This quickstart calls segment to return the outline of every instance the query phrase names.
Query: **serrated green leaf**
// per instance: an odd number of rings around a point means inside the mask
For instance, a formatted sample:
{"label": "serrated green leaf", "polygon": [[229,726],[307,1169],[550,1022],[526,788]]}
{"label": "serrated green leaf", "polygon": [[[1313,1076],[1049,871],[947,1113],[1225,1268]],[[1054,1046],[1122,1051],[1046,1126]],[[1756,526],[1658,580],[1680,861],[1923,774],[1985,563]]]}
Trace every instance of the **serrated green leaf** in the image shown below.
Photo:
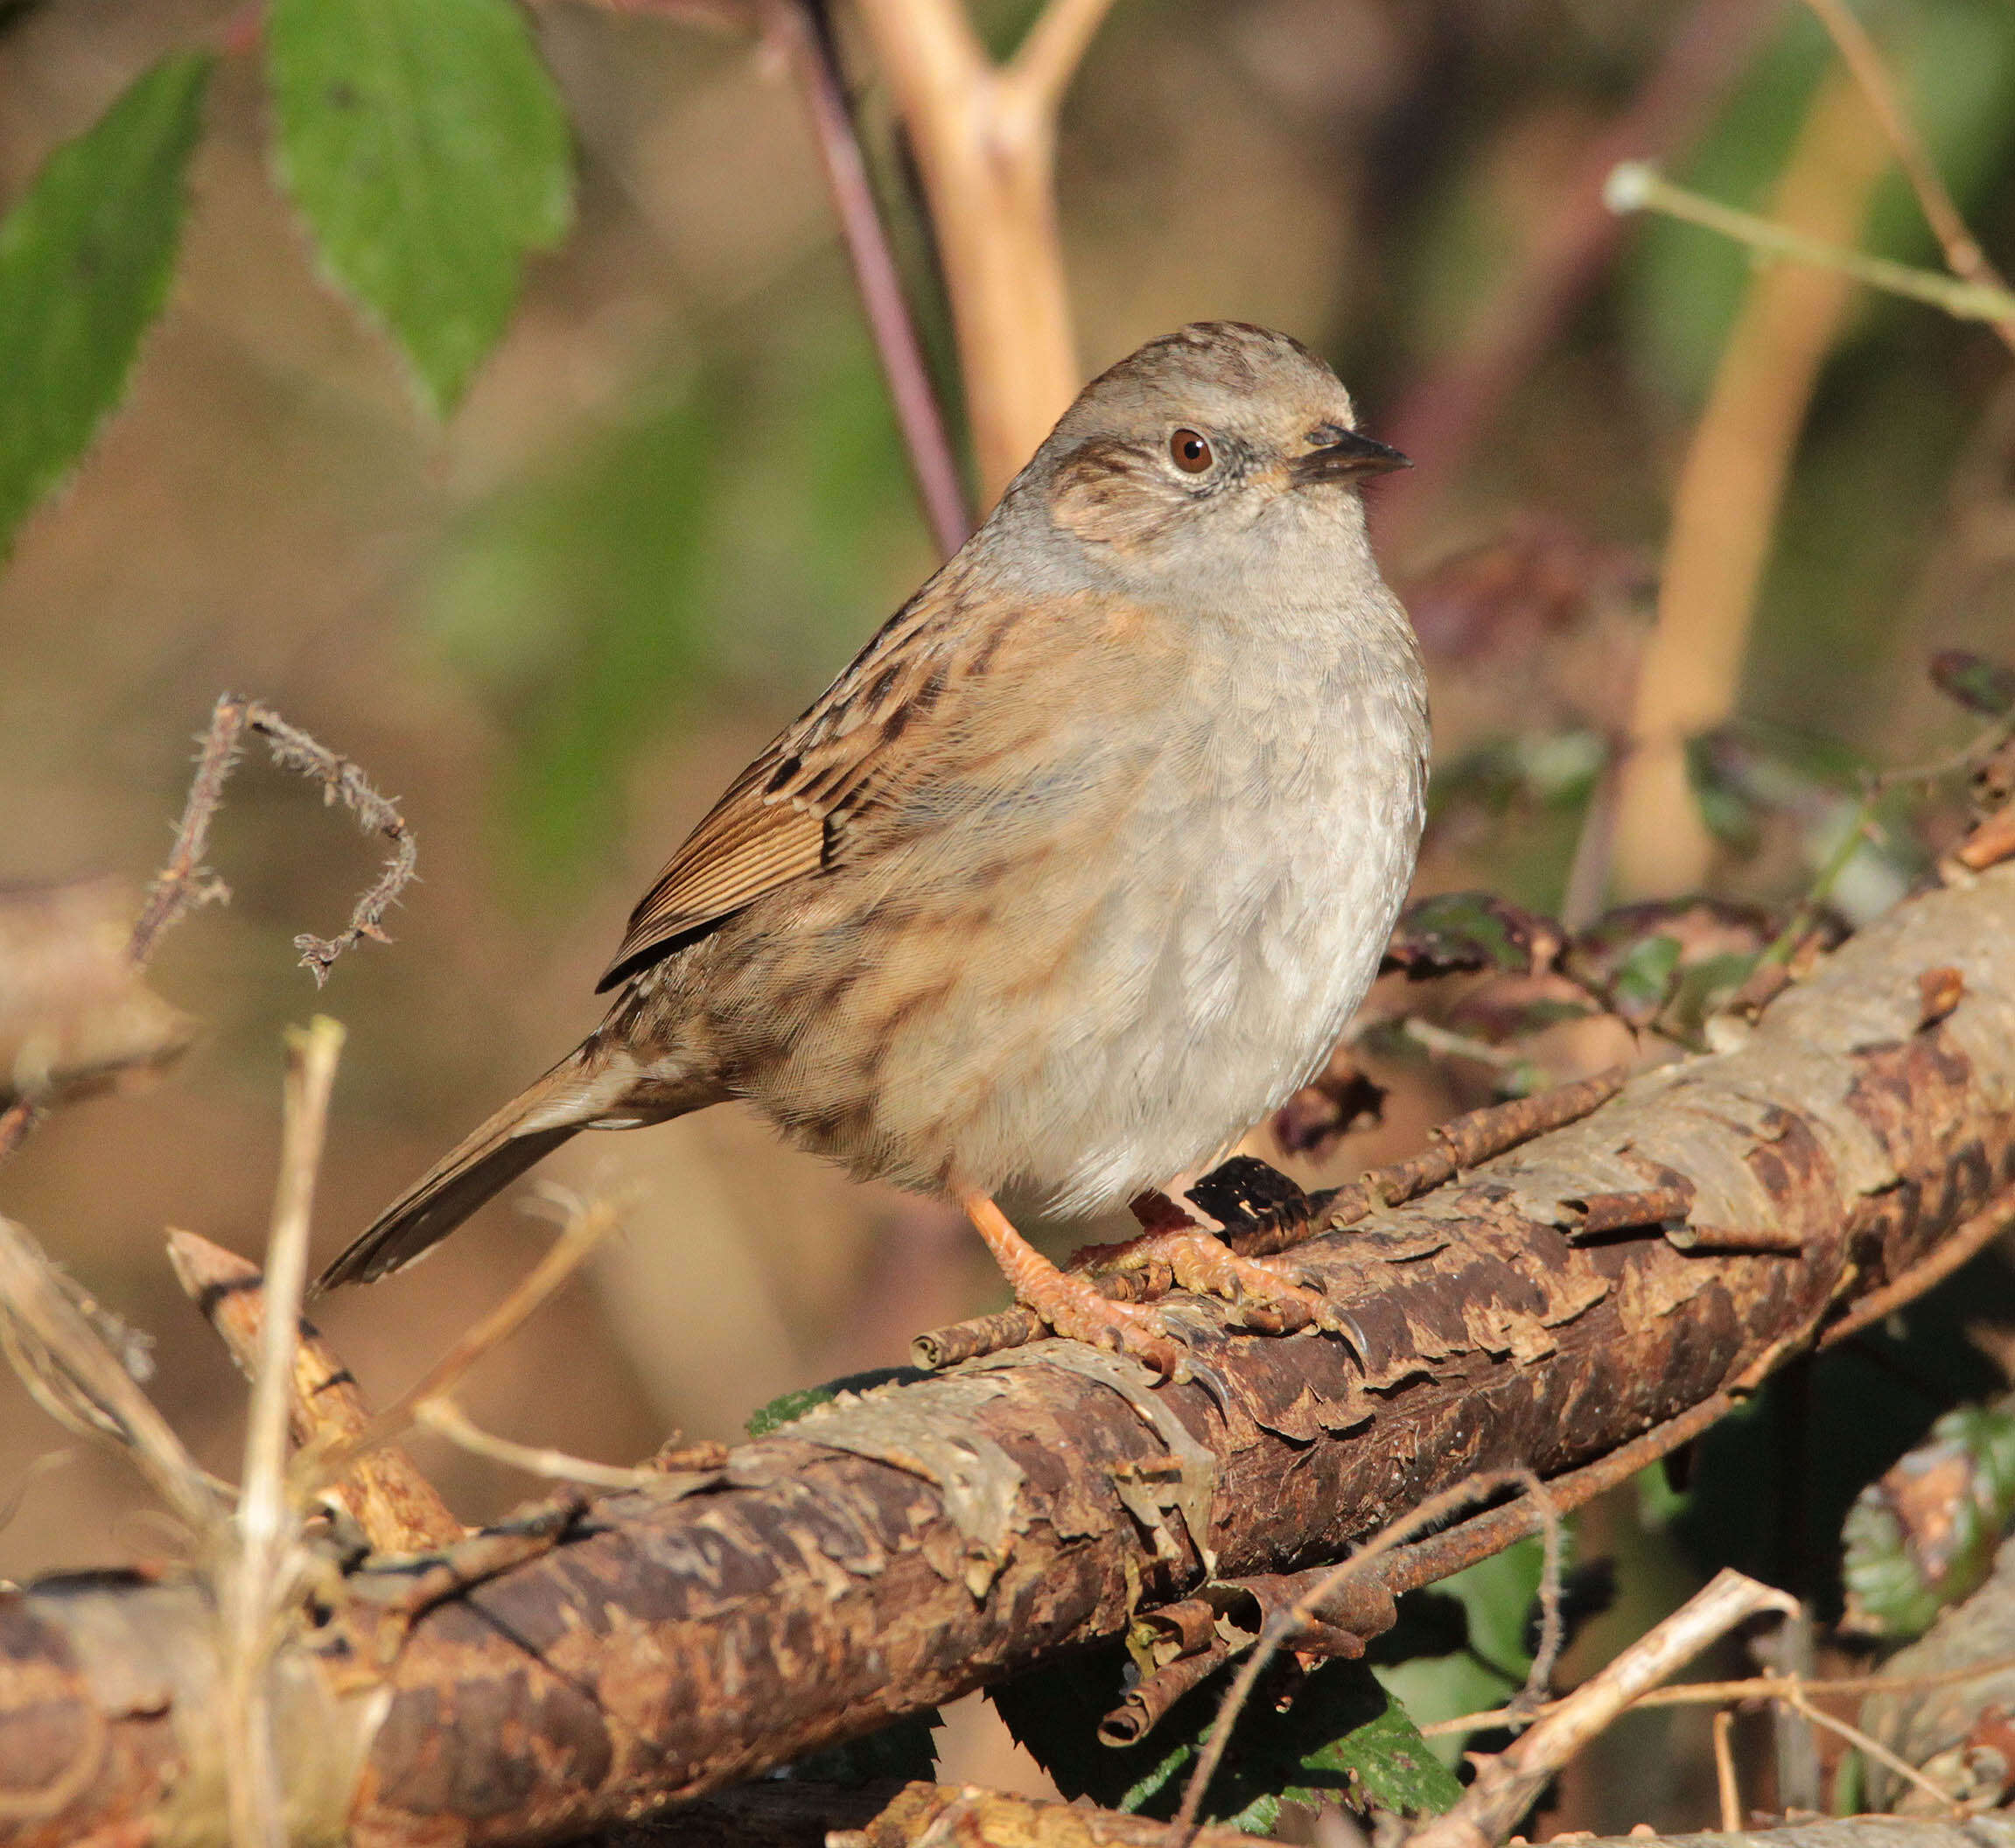
{"label": "serrated green leaf", "polygon": [[165,300],[184,215],[185,169],[197,132],[211,59],[189,52],[163,60],[131,85],[91,129],[57,150],[0,227],[0,558],[4,556],[21,518],[68,473],[103,417],[122,397],[143,335]]}
{"label": "serrated green leaf", "polygon": [[571,222],[570,140],[561,104],[518,7],[507,0],[277,0],[267,13],[268,75],[276,111],[279,172],[332,276],[382,321],[402,348],[436,410],[450,410],[505,326],[518,295],[527,255],[557,243]]}

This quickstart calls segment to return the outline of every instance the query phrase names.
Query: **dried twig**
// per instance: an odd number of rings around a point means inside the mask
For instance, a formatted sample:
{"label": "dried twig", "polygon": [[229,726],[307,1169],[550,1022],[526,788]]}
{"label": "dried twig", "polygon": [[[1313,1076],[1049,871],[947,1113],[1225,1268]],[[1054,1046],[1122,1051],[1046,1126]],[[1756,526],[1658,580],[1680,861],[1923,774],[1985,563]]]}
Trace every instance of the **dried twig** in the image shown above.
{"label": "dried twig", "polygon": [[[382,942],[381,919],[414,876],[417,850],[396,808],[374,790],[359,766],[326,748],[270,710],[238,695],[220,695],[206,733],[168,860],[153,881],[133,929],[127,954],[136,968],[145,966],[162,934],[194,906],[227,898],[227,887],[204,866],[212,824],[248,729],[265,738],[276,762],[322,783],[325,802],[342,801],[368,832],[381,834],[394,844],[394,853],[380,878],[358,902],[346,928],[333,940],[300,934],[294,943],[320,986],[338,956],[363,937]],[[39,1124],[45,1111],[41,1102],[24,1097],[0,1114],[0,1161],[14,1152]]]}
{"label": "dried twig", "polygon": [[451,1396],[437,1393],[417,1404],[413,1422],[473,1454],[535,1475],[613,1491],[643,1488],[664,1480],[661,1469],[612,1466],[582,1459],[555,1449],[524,1445],[485,1431],[474,1424]]}
{"label": "dried twig", "polygon": [[265,739],[275,762],[321,784],[325,805],[339,802],[350,810],[366,832],[380,835],[393,844],[393,852],[379,878],[357,901],[347,926],[332,940],[302,933],[294,939],[304,967],[311,970],[318,987],[342,951],[364,939],[384,942],[381,920],[414,876],[417,852],[409,829],[394,804],[376,791],[358,764],[328,749],[266,707],[248,703],[246,723]]}
{"label": "dried twig", "polygon": [[[386,1443],[359,1460],[332,1488],[374,1548],[385,1551],[423,1550],[444,1546],[462,1537],[465,1530],[401,1446]],[[262,1273],[254,1264],[194,1234],[177,1231],[169,1236],[168,1250],[178,1279],[224,1342],[233,1358],[248,1375],[254,1372],[264,1320]],[[350,1373],[310,1321],[303,1318],[296,1347],[290,1424],[297,1448],[350,1438],[364,1431],[371,1414]]]}
{"label": "dried twig", "polygon": [[1789,1687],[1775,1696],[1814,1724],[1834,1732],[1851,1746],[1921,1789],[1952,1814],[1965,1814],[1965,1808],[1948,1791],[1887,1746],[1849,1722],[1815,1705],[1807,1697],[1804,1690],[1794,1680]]}
{"label": "dried twig", "polygon": [[160,936],[194,906],[227,898],[227,888],[203,865],[209,850],[211,822],[220,802],[223,788],[237,760],[248,713],[248,702],[226,693],[216,703],[185,799],[169,859],[153,882],[132,932],[128,955],[137,967],[148,962]]}
{"label": "dried twig", "polygon": [[1228,1745],[1231,1732],[1262,1673],[1283,1645],[1306,1628],[1329,1598],[1347,1581],[1414,1534],[1435,1525],[1461,1508],[1516,1487],[1536,1497],[1544,1497],[1544,1488],[1532,1471],[1521,1469],[1475,1474],[1431,1498],[1375,1536],[1350,1558],[1313,1578],[1306,1592],[1270,1615],[1219,1706],[1207,1741],[1189,1776],[1181,1803],[1165,1838],[1167,1848],[1186,1848],[1193,1835],[1202,1801]]}
{"label": "dried twig", "polygon": [[1553,1707],[1505,1751],[1479,1762],[1474,1779],[1462,1798],[1444,1816],[1426,1824],[1410,1838],[1410,1848],[1495,1848],[1551,1776],[1639,1697],[1746,1619],[1762,1610],[1790,1611],[1795,1605],[1787,1595],[1725,1568],[1706,1587],[1620,1655],[1609,1665]]}
{"label": "dried twig", "polygon": [[93,1325],[73,1291],[23,1228],[0,1216],[0,1340],[28,1390],[50,1415],[73,1431],[113,1445],[129,1457],[165,1502],[192,1530],[204,1534],[214,1524],[221,1504],[217,1485],[199,1466]]}
{"label": "dried twig", "polygon": [[1732,1729],[1735,1717],[1732,1711],[1723,1710],[1713,1715],[1711,1737],[1717,1782],[1721,1830],[1732,1833],[1741,1830],[1743,1814],[1732,1746]]}
{"label": "dried twig", "polygon": [[[355,1435],[303,1452],[295,1468],[318,1483],[334,1480],[366,1453],[402,1435],[410,1426],[436,1417],[428,1408],[451,1399],[455,1387],[480,1360],[507,1338],[566,1280],[619,1220],[619,1206],[599,1199],[574,1206],[555,1242],[500,1304],[470,1328],[414,1384]],[[444,1420],[452,1426],[457,1417],[451,1404]]]}
{"label": "dried twig", "polygon": [[1542,1620],[1539,1640],[1524,1686],[1510,1704],[1515,1723],[1543,1704],[1550,1694],[1552,1676],[1566,1642],[1562,1597],[1564,1561],[1564,1531],[1562,1516],[1550,1490],[1540,1484],[1529,1496],[1543,1522],[1543,1566],[1538,1591]]}
{"label": "dried twig", "polygon": [[268,1671],[298,1579],[300,1517],[287,1494],[286,1452],[299,1306],[306,1280],[311,1214],[343,1029],[330,1018],[318,1016],[306,1031],[290,1032],[282,1152],[266,1264],[269,1301],[254,1383],[232,1557],[225,1592],[227,1677],[223,1698],[228,1812],[235,1848],[285,1848],[284,1801],[272,1723]]}

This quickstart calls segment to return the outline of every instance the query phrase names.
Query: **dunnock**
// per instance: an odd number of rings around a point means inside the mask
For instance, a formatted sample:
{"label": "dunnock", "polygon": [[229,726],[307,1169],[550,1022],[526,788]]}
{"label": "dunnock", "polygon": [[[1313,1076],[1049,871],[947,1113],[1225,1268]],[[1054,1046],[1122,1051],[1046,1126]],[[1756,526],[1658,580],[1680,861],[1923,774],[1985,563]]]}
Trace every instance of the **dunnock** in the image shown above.
{"label": "dunnock", "polygon": [[[1170,1334],[1153,1309],[1111,1301],[1032,1250],[994,1202],[1011,1186],[1070,1214],[1125,1200],[1212,1156],[1319,1069],[1371,983],[1412,870],[1423,822],[1427,724],[1424,678],[1410,622],[1373,562],[1358,483],[1406,459],[1355,431],[1352,402],[1331,370],[1291,338],[1237,323],[1201,323],[1151,342],[1089,384],[967,544],[878,632],[828,690],[734,781],[641,901],[599,989],[616,992],[606,1018],[577,1048],[444,1158],[332,1264],[322,1285],[373,1278],[416,1259],[503,1186],[578,1130],[654,1124],[733,1096],[754,1100],[790,1138],[867,1175],[961,1202],[1024,1301],[1056,1330],[1172,1365]],[[1166,1246],[1176,1276],[1250,1301],[1306,1292],[1194,1231]]]}

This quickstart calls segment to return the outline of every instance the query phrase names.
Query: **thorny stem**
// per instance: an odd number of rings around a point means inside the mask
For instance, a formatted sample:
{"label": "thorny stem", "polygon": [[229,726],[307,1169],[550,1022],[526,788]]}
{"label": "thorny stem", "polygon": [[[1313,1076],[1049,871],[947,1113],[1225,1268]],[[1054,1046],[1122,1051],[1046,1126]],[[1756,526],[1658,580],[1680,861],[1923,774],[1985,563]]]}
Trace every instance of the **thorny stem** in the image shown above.
{"label": "thorny stem", "polygon": [[[2005,289],[2005,284],[1970,233],[1922,141],[1901,106],[1874,42],[1864,24],[1843,0],[1806,0],[1810,10],[1821,21],[1877,118],[1953,273],[1977,284]],[[2015,348],[2015,326],[2004,319],[1991,323],[2004,342]]]}
{"label": "thorny stem", "polygon": [[1603,195],[1613,212],[1654,210],[1708,229],[1766,253],[1839,272],[1870,286],[1938,307],[1956,318],[1992,323],[2015,323],[2015,293],[2003,287],[1954,278],[1815,239],[1759,216],[1718,202],[1667,180],[1648,164],[1625,161],[1612,171]]}

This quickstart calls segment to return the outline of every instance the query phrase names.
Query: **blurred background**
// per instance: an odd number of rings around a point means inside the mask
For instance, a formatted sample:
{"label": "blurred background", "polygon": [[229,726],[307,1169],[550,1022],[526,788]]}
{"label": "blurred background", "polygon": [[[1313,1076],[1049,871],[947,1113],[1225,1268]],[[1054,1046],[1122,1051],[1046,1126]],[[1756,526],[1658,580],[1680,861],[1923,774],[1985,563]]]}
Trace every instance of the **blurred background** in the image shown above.
{"label": "blurred background", "polygon": [[[165,850],[197,733],[220,690],[251,694],[366,766],[413,825],[422,870],[383,946],[353,951],[318,996],[290,940],[339,926],[379,856],[308,788],[250,760],[230,788],[212,861],[234,893],[167,939],[153,983],[204,1023],[199,1046],[161,1082],[59,1114],[0,1175],[0,1200],[113,1308],[155,1337],[157,1400],[210,1466],[233,1473],[243,1392],[162,1258],[166,1226],[261,1249],[277,1148],[282,1028],[321,1008],[349,1028],[318,1210],[318,1260],[597,1018],[591,989],[634,899],[734,770],[826,682],[934,564],[796,91],[774,60],[735,29],[554,3],[535,21],[579,137],[580,225],[531,275],[512,329],[444,428],[420,410],[392,347],[325,286],[271,178],[255,60],[227,56],[211,92],[183,260],[129,397],[66,492],[31,519],[0,583],[0,881],[116,873],[138,891]],[[1419,464],[1375,491],[1375,528],[1431,654],[1438,803],[1420,890],[1486,888],[1583,923],[1608,901],[1691,888],[1781,908],[1838,844],[1856,763],[1929,757],[1966,732],[1925,679],[1933,648],[2006,646],[2015,600],[2015,402],[2008,351],[1990,331],[1783,269],[1669,220],[1609,218],[1596,189],[1613,159],[1646,153],[1710,194],[1915,263],[1939,262],[1875,123],[1804,8],[1741,0],[1117,0],[1063,108],[1058,195],[1085,374],[1191,318],[1242,318],[1291,330],[1336,364],[1369,428]],[[909,1335],[1004,1298],[979,1243],[940,1208],[845,1181],[724,1108],[637,1137],[585,1137],[549,1166],[573,1186],[639,1184],[624,1233],[471,1382],[471,1413],[513,1438],[624,1463],[668,1435],[734,1437],[751,1410],[791,1387],[905,1360]],[[2002,0],[1893,0],[1865,13],[1946,178],[1991,256],[2015,261],[2015,16]],[[230,4],[0,6],[0,201],[164,49],[219,37]],[[1494,1091],[1607,1063],[1606,1030],[1456,1019],[1433,1035],[1367,1034],[1354,1060],[1388,1089],[1382,1121],[1291,1160],[1263,1130],[1249,1146],[1308,1180],[1357,1172]],[[507,1197],[415,1273],[324,1304],[319,1320],[374,1396],[388,1398],[528,1266],[551,1230]],[[163,1544],[122,1465],[75,1445],[62,1467],[23,1474],[64,1439],[0,1372],[0,1575],[124,1559]],[[1617,799],[1614,743],[1629,733],[1660,588],[1708,578],[1703,635],[1738,665],[1693,765],[1703,805]],[[1615,1732],[1563,1799],[1578,1826],[1695,1825],[1713,1813],[1704,1721],[1645,1715]],[[1582,1548],[1617,1558],[1621,1601],[1581,1646],[1591,1663],[1683,1594],[1702,1569],[1682,1535],[1625,1496],[1584,1518]],[[1937,847],[1937,815],[1870,844],[1834,894],[1851,919],[1893,901]],[[465,1519],[494,1516],[538,1485],[422,1438],[420,1458]],[[885,194],[901,198],[905,153],[843,8],[838,20]],[[951,1728],[950,1772],[1039,1788],[982,1708]],[[948,376],[950,340],[922,234],[897,217],[928,343]],[[1691,467],[1695,494],[1740,487],[1725,523],[1674,521]],[[1036,8],[986,0],[975,11],[992,46],[1011,46]],[[1938,1408],[1906,1404],[1869,1441],[1893,1458]],[[1627,1798],[1603,1760],[1639,1739]]]}

